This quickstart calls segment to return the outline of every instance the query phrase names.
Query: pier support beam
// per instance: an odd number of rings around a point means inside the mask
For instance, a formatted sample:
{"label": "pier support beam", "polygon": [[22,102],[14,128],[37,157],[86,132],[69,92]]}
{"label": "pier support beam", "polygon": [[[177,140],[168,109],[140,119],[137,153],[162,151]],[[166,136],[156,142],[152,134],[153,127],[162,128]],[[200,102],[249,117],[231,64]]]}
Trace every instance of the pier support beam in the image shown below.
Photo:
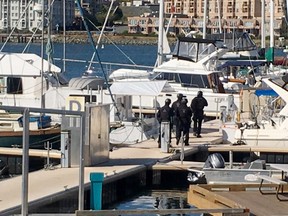
{"label": "pier support beam", "polygon": [[102,188],[104,177],[104,173],[92,173],[90,174],[91,188],[91,193],[90,201],[91,199],[90,205],[90,209],[93,210],[101,210],[102,208]]}

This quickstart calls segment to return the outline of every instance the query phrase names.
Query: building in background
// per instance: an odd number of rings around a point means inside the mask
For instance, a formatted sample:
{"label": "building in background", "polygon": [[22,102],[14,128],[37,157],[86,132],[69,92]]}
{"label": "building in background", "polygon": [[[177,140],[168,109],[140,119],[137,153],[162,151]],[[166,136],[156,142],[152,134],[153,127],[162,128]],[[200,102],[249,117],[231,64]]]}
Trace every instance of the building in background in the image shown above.
{"label": "building in background", "polygon": [[[261,30],[261,22],[262,18],[261,9],[261,0],[207,0],[207,16],[206,31],[207,33],[232,32],[236,30],[239,31],[245,31],[256,36],[260,36]],[[165,26],[166,28],[172,13],[172,17],[169,29],[169,33],[176,34],[183,32],[188,32],[192,30],[196,31],[203,32],[204,0],[164,0]],[[158,13],[153,13],[149,14],[144,14],[140,16],[128,17],[128,33],[138,33],[149,34],[158,32]],[[278,0],[274,2],[275,6],[274,21],[274,26],[275,36],[287,36],[287,5],[286,0]],[[265,35],[269,35],[270,11],[270,0],[265,0],[265,27],[267,34]]]}
{"label": "building in background", "polygon": [[[10,32],[14,28],[18,30],[25,31],[33,31],[36,29],[42,30],[42,23],[41,25],[42,18],[42,0],[36,0],[32,1],[28,0],[0,0],[0,31],[5,32]],[[51,28],[56,30],[64,26],[63,23],[63,5],[62,1],[55,1],[51,7]],[[65,0],[65,14],[66,26],[72,26],[74,21],[75,13],[75,0]],[[45,7],[47,10],[47,0],[45,2]]]}

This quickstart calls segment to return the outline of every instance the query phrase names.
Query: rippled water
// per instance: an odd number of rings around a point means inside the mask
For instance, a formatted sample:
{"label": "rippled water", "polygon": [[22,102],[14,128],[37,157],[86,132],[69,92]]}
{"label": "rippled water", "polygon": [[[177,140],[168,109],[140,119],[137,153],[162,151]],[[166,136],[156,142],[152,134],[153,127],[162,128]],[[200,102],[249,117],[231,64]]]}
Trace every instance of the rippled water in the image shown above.
{"label": "rippled water", "polygon": [[[125,210],[146,209],[185,209],[196,208],[188,203],[187,202],[187,191],[183,191],[177,190],[173,191],[169,190],[170,191],[164,190],[155,191],[146,191],[139,194],[138,195],[128,199],[112,207],[111,209]],[[157,216],[157,214],[141,214],[141,216]],[[186,214],[185,215],[186,216],[196,216],[201,214]],[[169,213],[170,216],[183,215],[185,214],[170,214]]]}

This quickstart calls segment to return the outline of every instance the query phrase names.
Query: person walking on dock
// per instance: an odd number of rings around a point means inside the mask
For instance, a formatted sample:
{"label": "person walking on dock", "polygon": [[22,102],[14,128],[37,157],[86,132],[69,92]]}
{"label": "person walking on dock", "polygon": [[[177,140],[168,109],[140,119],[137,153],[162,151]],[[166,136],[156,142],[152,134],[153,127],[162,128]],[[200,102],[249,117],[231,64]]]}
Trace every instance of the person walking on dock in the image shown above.
{"label": "person walking on dock", "polygon": [[191,102],[191,109],[193,113],[193,118],[192,118],[194,123],[193,126],[193,135],[199,138],[201,137],[201,134],[202,122],[204,118],[204,107],[207,106],[208,106],[208,104],[207,100],[203,97],[203,93],[202,91],[198,91],[197,95]]}
{"label": "person walking on dock", "polygon": [[169,136],[169,143],[171,143],[171,129],[173,126],[173,117],[174,113],[172,108],[170,107],[171,101],[168,97],[165,101],[165,105],[158,110],[157,115],[157,119],[160,124],[159,133],[158,142],[158,146],[160,149],[161,145],[161,137],[163,133],[161,130],[161,123],[164,122],[168,122],[170,123]]}
{"label": "person walking on dock", "polygon": [[183,98],[180,105],[176,111],[176,115],[179,120],[179,126],[180,127],[176,128],[176,145],[178,145],[181,137],[181,133],[183,132],[183,136],[185,145],[188,146],[189,144],[189,131],[191,123],[192,112],[190,108],[190,107],[187,106],[188,100],[185,98]]}
{"label": "person walking on dock", "polygon": [[[183,97],[183,94],[182,93],[178,93],[177,96],[177,100],[172,103],[172,108],[174,113],[173,120],[173,125],[171,126],[175,125],[175,131],[177,131],[178,130],[179,132],[179,121],[178,117],[176,115],[176,111],[179,107],[181,105],[181,101]],[[176,137],[176,141],[177,143],[177,139]]]}

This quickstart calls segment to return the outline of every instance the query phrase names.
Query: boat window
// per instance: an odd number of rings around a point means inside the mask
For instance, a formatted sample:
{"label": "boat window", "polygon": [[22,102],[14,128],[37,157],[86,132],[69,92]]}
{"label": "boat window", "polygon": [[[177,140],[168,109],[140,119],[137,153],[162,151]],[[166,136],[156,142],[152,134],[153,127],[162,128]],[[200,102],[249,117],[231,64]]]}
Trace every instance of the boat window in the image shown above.
{"label": "boat window", "polygon": [[189,87],[205,88],[209,88],[209,84],[207,76],[201,75],[182,74],[181,74],[179,74],[182,86]]}
{"label": "boat window", "polygon": [[182,86],[187,87],[206,88],[210,88],[210,83],[209,85],[208,77],[205,75],[195,75],[187,74],[169,73],[163,73],[155,78],[158,80],[164,80],[173,81],[176,83],[180,83]]}
{"label": "boat window", "polygon": [[23,94],[23,92],[22,79],[20,78],[8,77],[7,80],[7,93],[10,94]]}

